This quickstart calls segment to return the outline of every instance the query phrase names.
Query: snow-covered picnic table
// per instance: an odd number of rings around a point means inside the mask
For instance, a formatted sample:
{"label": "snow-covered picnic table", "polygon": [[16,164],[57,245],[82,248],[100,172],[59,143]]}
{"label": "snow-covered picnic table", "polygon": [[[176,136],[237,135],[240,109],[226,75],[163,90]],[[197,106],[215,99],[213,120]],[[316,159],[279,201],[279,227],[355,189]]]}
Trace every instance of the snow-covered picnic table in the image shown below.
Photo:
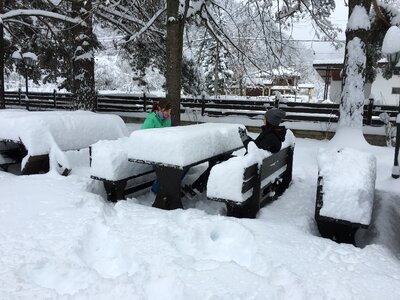
{"label": "snow-covered picnic table", "polygon": [[181,180],[189,168],[202,163],[208,162],[210,167],[222,159],[228,157],[235,151],[243,147],[241,140],[238,133],[238,128],[245,126],[237,124],[219,124],[208,123],[204,124],[156,129],[151,129],[134,131],[131,135],[132,147],[129,148],[128,155],[129,161],[138,163],[149,164],[154,166],[159,183],[157,195],[153,206],[166,209],[182,208],[180,192],[181,188]]}
{"label": "snow-covered picnic table", "polygon": [[28,170],[30,160],[35,161],[35,158],[40,158],[40,165],[48,168],[48,161],[50,152],[55,149],[63,151],[83,149],[100,140],[108,140],[117,139],[128,135],[127,127],[119,116],[113,115],[99,114],[86,111],[48,111],[32,112],[24,110],[16,110],[8,109],[0,111],[0,143],[7,145],[6,148],[18,146],[22,148],[21,152],[24,157],[22,160],[21,169],[23,174],[28,174],[35,170]]}

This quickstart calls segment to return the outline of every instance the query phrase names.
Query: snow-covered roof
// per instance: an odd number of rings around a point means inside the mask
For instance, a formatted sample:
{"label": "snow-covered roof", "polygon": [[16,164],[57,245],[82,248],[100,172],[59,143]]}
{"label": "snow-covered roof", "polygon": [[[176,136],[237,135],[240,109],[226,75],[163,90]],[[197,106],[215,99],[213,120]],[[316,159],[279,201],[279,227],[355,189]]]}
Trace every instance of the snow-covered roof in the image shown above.
{"label": "snow-covered roof", "polygon": [[302,84],[298,84],[298,88],[303,89],[309,89],[314,88],[314,84],[306,83]]}
{"label": "snow-covered roof", "polygon": [[312,50],[314,51],[314,55],[313,64],[343,64],[344,61],[345,45],[344,43],[340,44],[340,47],[336,49],[334,46],[329,43],[314,43],[312,46]]}

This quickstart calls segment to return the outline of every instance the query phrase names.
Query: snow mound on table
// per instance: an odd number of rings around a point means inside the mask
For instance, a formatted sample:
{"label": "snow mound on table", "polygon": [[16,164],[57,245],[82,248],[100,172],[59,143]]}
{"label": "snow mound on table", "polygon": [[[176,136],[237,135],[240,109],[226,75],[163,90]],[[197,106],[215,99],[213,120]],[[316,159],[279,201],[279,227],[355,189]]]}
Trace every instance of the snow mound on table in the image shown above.
{"label": "snow mound on table", "polygon": [[318,159],[319,175],[323,177],[323,204],[319,215],[361,224],[369,225],[371,220],[375,186],[376,172],[376,158],[372,154],[348,148],[344,148],[339,150],[321,150],[318,154]]}
{"label": "snow mound on table", "polygon": [[37,155],[48,154],[55,143],[63,151],[80,149],[89,147],[92,144],[100,140],[107,140],[120,138],[129,135],[126,126],[121,118],[115,115],[100,114],[84,111],[56,111],[34,112],[19,110],[8,110],[0,112],[0,138],[12,140],[17,142],[20,141],[24,144],[30,156]]}
{"label": "snow mound on table", "polygon": [[183,167],[202,160],[243,146],[238,133],[238,127],[244,128],[244,125],[236,124],[225,124],[205,123],[203,124],[164,128],[159,128],[134,131],[129,137],[135,145],[129,149],[128,157],[149,162],[154,162],[162,164],[173,165]]}
{"label": "snow mound on table", "polygon": [[128,160],[128,155],[129,149],[135,147],[135,142],[130,138],[126,137],[113,141],[101,141],[91,146],[91,162],[90,175],[96,177],[114,181],[123,179],[143,173],[152,170],[152,166],[130,162]]}
{"label": "snow mound on table", "polygon": [[[242,192],[243,175],[246,168],[256,164],[260,167],[262,160],[271,155],[271,152],[260,149],[251,141],[248,146],[248,154],[243,156],[234,157],[215,166],[211,170],[207,185],[207,197],[211,198],[228,199],[238,202],[242,202],[248,199],[252,193],[252,189],[244,194]],[[282,144],[282,149],[283,149],[289,146],[294,146],[295,139],[293,133],[289,130],[287,130],[285,140]]]}

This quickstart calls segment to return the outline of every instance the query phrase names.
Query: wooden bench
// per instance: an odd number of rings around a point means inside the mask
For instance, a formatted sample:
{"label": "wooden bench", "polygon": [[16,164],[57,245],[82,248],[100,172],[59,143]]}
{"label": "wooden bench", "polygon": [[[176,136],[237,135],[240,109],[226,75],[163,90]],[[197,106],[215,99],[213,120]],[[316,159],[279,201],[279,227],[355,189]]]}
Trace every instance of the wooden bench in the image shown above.
{"label": "wooden bench", "polygon": [[[242,187],[241,191],[243,196],[248,196],[244,202],[238,202],[230,199],[212,198],[208,198],[209,200],[227,203],[227,216],[231,216],[241,218],[255,218],[259,209],[268,203],[278,198],[288,187],[291,181],[292,177],[293,159],[294,147],[289,146],[264,159],[260,168],[259,169],[258,164],[254,164],[244,169]],[[250,197],[246,194],[250,193]]]}
{"label": "wooden bench", "polygon": [[[145,170],[141,172],[136,172],[136,173],[118,180],[114,180],[91,175],[91,178],[97,180],[102,181],[107,195],[107,200],[114,202],[125,199],[126,196],[149,187],[154,183],[155,176],[147,176],[148,175],[155,174],[154,168],[151,170]],[[89,147],[90,165],[92,164],[92,147]],[[131,162],[127,161],[126,164],[132,164]],[[146,178],[146,176],[150,177],[152,178]],[[137,182],[142,181],[144,182]]]}
{"label": "wooden bench", "polygon": [[315,211],[315,219],[320,233],[322,237],[331,239],[339,243],[347,243],[355,245],[355,235],[357,231],[361,228],[368,229],[368,225],[357,223],[325,216],[320,215],[320,211],[323,205],[323,197],[324,193],[323,188],[323,177],[318,175],[317,189]]}

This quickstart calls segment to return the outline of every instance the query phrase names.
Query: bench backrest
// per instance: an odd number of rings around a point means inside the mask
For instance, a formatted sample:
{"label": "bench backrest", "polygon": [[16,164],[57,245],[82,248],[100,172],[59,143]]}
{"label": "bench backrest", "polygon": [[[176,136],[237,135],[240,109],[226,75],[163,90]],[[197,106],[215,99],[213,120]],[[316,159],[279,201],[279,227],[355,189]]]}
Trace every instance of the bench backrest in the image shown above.
{"label": "bench backrest", "polygon": [[260,170],[258,169],[258,165],[256,164],[250,166],[245,169],[243,177],[242,194],[248,192],[253,189],[252,195],[247,199],[255,205],[263,205],[267,202],[272,200],[281,195],[288,186],[292,178],[293,152],[293,147],[287,147],[264,159]]}

